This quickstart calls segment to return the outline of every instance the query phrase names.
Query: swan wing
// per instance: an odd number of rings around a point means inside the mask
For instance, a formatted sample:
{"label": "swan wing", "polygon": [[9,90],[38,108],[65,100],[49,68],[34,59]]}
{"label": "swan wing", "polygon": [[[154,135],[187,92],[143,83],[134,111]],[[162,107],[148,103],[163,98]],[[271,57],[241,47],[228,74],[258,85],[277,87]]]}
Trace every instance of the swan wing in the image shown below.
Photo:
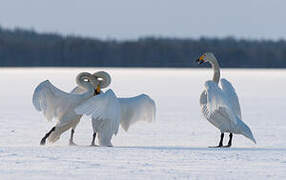
{"label": "swan wing", "polygon": [[237,116],[241,119],[241,112],[240,105],[237,93],[236,92],[232,85],[229,81],[225,79],[221,79],[220,81],[222,88],[222,89],[229,101],[230,105],[231,105],[233,110]]}
{"label": "swan wing", "polygon": [[[100,126],[106,131],[110,131],[106,134],[112,133],[117,134],[119,126],[120,118],[120,106],[117,98],[113,91],[110,88],[106,93],[102,93],[89,99],[75,108],[75,112],[80,115],[84,114],[88,116],[92,115],[92,121],[98,121],[99,122],[94,122],[92,123],[96,126],[100,121]],[[100,128],[100,127],[92,127],[95,129]]]}
{"label": "swan wing", "polygon": [[129,126],[139,121],[142,121],[151,122],[155,120],[156,109],[155,102],[148,96],[144,94],[138,96],[130,98],[119,98],[120,107],[121,109],[121,118],[120,123],[123,129],[126,131],[128,130]]}
{"label": "swan wing", "polygon": [[201,107],[206,105],[207,103],[207,93],[205,89],[201,94],[200,97],[200,103]]}
{"label": "swan wing", "polygon": [[[225,120],[227,120],[231,121],[235,124],[237,124],[237,119],[234,112],[233,111],[228,99],[224,92],[220,89],[216,83],[212,81],[207,81],[205,85],[207,97],[207,102],[205,107],[203,110],[205,117],[212,119],[215,117],[218,117],[223,116]],[[219,121],[219,119],[215,119],[218,121]]]}
{"label": "swan wing", "polygon": [[67,108],[71,99],[71,95],[55,87],[50,81],[46,80],[39,84],[34,91],[32,102],[36,110],[41,111],[42,111],[46,119],[50,121],[54,118],[57,118],[60,114],[60,113],[65,111],[65,108]]}

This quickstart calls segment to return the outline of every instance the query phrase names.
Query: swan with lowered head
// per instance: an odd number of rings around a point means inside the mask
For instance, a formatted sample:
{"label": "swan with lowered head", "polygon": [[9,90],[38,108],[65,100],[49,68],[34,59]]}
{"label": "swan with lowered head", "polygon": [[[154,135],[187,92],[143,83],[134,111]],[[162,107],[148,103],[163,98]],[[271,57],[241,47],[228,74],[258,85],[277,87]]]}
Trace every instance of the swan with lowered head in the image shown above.
{"label": "swan with lowered head", "polygon": [[[92,74],[95,79],[97,82],[95,88],[94,86],[95,90],[95,95],[101,94],[99,93],[103,91],[100,90],[106,88],[110,85],[111,81],[111,78],[109,74],[104,71],[100,71],[96,72]],[[76,86],[71,92],[73,94],[78,94],[82,93],[86,91],[86,89],[80,86]]]}
{"label": "swan with lowered head", "polygon": [[[205,89],[202,93],[200,97],[200,103],[202,111],[204,116],[207,120],[221,131],[221,135],[219,145],[214,147],[231,147],[232,143],[233,134],[241,134],[253,141],[255,143],[257,143],[249,127],[242,121],[240,105],[239,102],[238,97],[233,87],[230,82],[225,79],[220,79],[220,69],[219,64],[216,58],[213,53],[207,52],[202,55],[202,56],[196,60],[200,64],[207,62],[211,64],[214,71],[213,79],[205,82]],[[225,146],[223,146],[223,139],[226,132],[230,133],[229,138],[228,144]],[[221,87],[218,86],[220,81]]]}
{"label": "swan with lowered head", "polygon": [[[120,124],[124,130],[127,131],[129,127],[137,122],[142,121],[152,122],[155,118],[155,113],[156,109],[154,101],[148,96],[144,94],[135,97],[127,98],[118,98],[113,91],[110,89],[105,93],[101,91],[100,94],[91,98],[85,103],[75,109],[76,113],[90,115],[92,116],[93,136],[91,145],[95,147],[95,139],[98,134],[98,141],[100,146],[106,146],[111,147],[112,145],[111,140],[113,135],[116,135]],[[98,74],[94,74],[95,78],[99,81],[99,84],[97,88],[105,87],[104,84],[109,84],[112,80],[107,72],[102,72]],[[102,81],[107,81],[108,83],[101,82]]]}
{"label": "swan with lowered head", "polygon": [[86,90],[84,93],[78,94],[67,93],[59,89],[54,86],[47,80],[39,84],[36,88],[33,95],[33,104],[36,110],[42,111],[46,119],[50,121],[55,118],[57,121],[56,125],[43,137],[40,144],[43,145],[46,143],[46,138],[50,142],[54,142],[59,139],[61,134],[71,128],[72,128],[70,140],[70,145],[73,145],[73,136],[75,128],[79,122],[82,115],[75,112],[74,109],[81,104],[82,104],[94,95],[95,91],[94,87],[98,86],[98,82],[91,73],[84,72],[77,75],[76,80],[77,85],[81,88]]}

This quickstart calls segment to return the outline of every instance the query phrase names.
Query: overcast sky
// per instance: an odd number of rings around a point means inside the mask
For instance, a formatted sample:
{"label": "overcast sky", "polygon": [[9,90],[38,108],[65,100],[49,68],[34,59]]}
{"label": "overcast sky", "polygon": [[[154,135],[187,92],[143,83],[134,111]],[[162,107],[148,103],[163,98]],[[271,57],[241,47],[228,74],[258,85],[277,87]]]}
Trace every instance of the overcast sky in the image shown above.
{"label": "overcast sky", "polygon": [[187,0],[85,0],[0,0],[0,26],[7,28],[21,27],[30,29],[32,28],[40,32],[57,32],[65,35],[70,34],[101,38],[131,39],[147,36],[180,37],[196,38],[201,36],[216,37],[220,37],[231,36],[255,39],[277,39],[282,38],[286,39],[286,0],[201,0],[197,1]]}

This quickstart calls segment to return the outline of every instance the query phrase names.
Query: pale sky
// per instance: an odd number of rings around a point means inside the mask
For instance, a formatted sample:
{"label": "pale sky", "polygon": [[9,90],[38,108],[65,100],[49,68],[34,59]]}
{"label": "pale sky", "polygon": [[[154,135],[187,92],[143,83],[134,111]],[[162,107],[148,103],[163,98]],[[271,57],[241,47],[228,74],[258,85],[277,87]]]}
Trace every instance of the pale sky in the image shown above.
{"label": "pale sky", "polygon": [[40,32],[56,32],[64,35],[73,34],[104,39],[109,38],[122,40],[148,36],[188,38],[197,38],[201,36],[216,37],[234,36],[238,38],[265,39],[286,39],[286,0],[201,0],[197,1],[187,0],[85,0],[0,0],[0,24],[2,27],[9,28],[19,27],[33,29]]}

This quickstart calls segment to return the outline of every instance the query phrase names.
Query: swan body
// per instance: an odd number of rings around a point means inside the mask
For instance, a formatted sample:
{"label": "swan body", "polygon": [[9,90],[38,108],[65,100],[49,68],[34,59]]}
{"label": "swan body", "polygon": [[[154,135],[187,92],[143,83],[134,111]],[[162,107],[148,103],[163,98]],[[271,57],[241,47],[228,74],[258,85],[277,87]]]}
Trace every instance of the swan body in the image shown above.
{"label": "swan body", "polygon": [[[230,133],[230,139],[226,147],[230,147],[232,144],[232,133],[237,134],[241,134],[256,143],[256,141],[250,129],[242,120],[241,114],[241,110],[238,97],[235,90],[229,81],[225,79],[220,79],[220,72],[219,65],[215,57],[212,53],[205,53],[197,60],[200,64],[206,62],[211,63],[214,73],[213,80],[206,81],[204,85],[205,89],[202,93],[200,97],[200,103],[203,115],[207,120],[221,131],[221,137],[219,145],[216,147],[223,147],[223,137],[226,132]],[[220,82],[221,87],[218,86]]]}
{"label": "swan body", "polygon": [[48,141],[53,143],[59,139],[61,134],[72,127],[72,133],[70,141],[70,144],[73,144],[73,134],[75,128],[79,122],[82,115],[75,113],[74,109],[94,95],[95,89],[94,91],[94,86],[97,86],[97,82],[94,78],[90,73],[84,73],[79,74],[76,78],[76,83],[77,81],[78,86],[85,90],[85,92],[80,94],[75,94],[67,93],[57,88],[51,83],[47,80],[39,84],[36,88],[33,95],[33,104],[36,110],[43,112],[46,119],[50,121],[55,118],[57,124],[50,131],[50,132],[45,135],[41,142],[42,145],[46,143],[46,139],[48,138]]}
{"label": "swan body", "polygon": [[112,134],[116,135],[118,131],[120,120],[120,110],[119,103],[116,97],[116,96],[112,90],[108,90],[106,93],[102,93],[89,99],[87,102],[81,105],[75,109],[76,113],[81,114],[91,115],[92,117],[92,124],[94,132],[97,132],[100,145],[105,146],[112,146],[111,142]]}
{"label": "swan body", "polygon": [[110,88],[106,93],[102,93],[89,99],[86,103],[76,108],[76,113],[81,114],[92,115],[92,124],[94,132],[98,134],[98,140],[100,146],[112,146],[111,140],[113,135],[117,135],[118,130],[120,124],[126,132],[131,125],[139,121],[152,122],[155,118],[155,104],[153,100],[148,96],[144,94],[135,97],[129,98],[117,98],[114,92]]}
{"label": "swan body", "polygon": [[[129,128],[129,127],[137,122],[142,121],[150,122],[154,121],[155,117],[155,113],[156,109],[154,101],[148,96],[144,94],[135,97],[125,98],[118,98],[113,91],[110,89],[104,93],[101,90],[100,94],[91,98],[86,102],[82,105],[76,108],[76,112],[79,114],[85,114],[92,117],[92,125],[94,133],[93,138],[91,145],[95,145],[94,143],[96,134],[98,134],[98,141],[100,146],[112,146],[111,140],[113,135],[116,135],[120,124],[126,132]],[[102,72],[100,77],[105,77],[102,79],[107,79],[111,77],[106,73]],[[74,92],[78,93],[82,93],[83,90],[77,88]],[[111,80],[107,80],[107,82],[111,82]]]}

